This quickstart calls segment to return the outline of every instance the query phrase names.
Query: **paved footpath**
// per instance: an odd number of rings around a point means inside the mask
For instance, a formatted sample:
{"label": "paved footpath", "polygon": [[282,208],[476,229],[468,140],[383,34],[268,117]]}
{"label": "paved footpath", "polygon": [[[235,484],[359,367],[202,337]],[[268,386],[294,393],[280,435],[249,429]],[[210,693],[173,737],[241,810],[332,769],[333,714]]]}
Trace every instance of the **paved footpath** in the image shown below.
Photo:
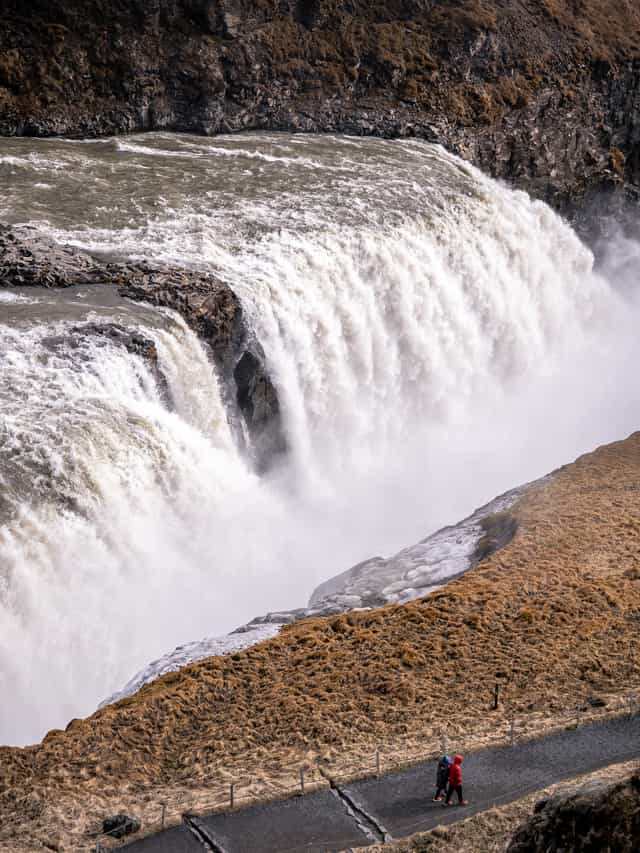
{"label": "paved footpath", "polygon": [[554,734],[539,740],[519,743],[469,754],[463,764],[465,796],[471,801],[468,807],[445,807],[431,801],[435,778],[435,762],[424,763],[399,772],[296,798],[268,803],[232,812],[191,819],[189,823],[127,845],[131,853],[258,853],[334,853],[385,839],[398,838],[442,824],[454,822],[477,812],[518,799],[554,783],[625,760],[640,758],[640,715],[605,721]]}

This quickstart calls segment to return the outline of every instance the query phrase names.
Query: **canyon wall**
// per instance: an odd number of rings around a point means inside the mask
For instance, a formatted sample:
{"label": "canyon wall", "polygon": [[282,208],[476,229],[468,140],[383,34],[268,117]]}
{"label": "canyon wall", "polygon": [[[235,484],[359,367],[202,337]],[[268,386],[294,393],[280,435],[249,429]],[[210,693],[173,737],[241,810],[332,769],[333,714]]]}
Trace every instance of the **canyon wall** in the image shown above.
{"label": "canyon wall", "polygon": [[507,178],[565,211],[589,203],[593,195],[634,197],[640,179],[640,13],[630,0],[611,6],[588,0],[577,9],[569,0],[232,0],[50,0],[33,0],[28,10],[17,0],[5,0],[0,28],[0,134],[92,136],[146,130],[169,129],[209,134],[255,128],[423,137],[446,145],[493,175]]}

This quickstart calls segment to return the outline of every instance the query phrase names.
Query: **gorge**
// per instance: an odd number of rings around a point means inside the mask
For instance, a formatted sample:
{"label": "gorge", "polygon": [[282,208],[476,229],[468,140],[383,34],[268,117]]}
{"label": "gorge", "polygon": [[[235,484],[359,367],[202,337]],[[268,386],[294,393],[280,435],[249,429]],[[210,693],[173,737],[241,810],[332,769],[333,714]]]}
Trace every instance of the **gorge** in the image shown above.
{"label": "gorge", "polygon": [[[91,710],[149,660],[183,643],[230,630],[267,610],[301,607],[317,583],[377,553],[389,554],[464,516],[502,491],[542,475],[584,451],[632,431],[638,424],[640,393],[631,377],[639,352],[635,330],[640,308],[632,274],[638,246],[628,235],[612,235],[601,249],[599,267],[568,224],[544,203],[501,185],[438,146],[421,141],[258,133],[206,138],[159,133],[90,141],[12,139],[0,141],[0,173],[3,179],[0,219],[6,223],[1,292],[3,458],[0,551],[4,568],[0,646],[3,694],[12,697],[0,710],[0,738],[20,744]],[[29,279],[40,257],[49,271]],[[459,573],[458,563],[440,575],[440,581]]]}
{"label": "gorge", "polygon": [[[0,22],[0,851],[77,853],[119,846],[104,834],[105,817],[126,814],[143,835],[228,806],[229,785],[242,806],[286,796],[299,786],[329,788],[351,773],[386,772],[444,746],[467,754],[501,738],[541,738],[589,719],[637,712],[640,686],[640,410],[639,363],[640,10],[633,0],[106,0],[1,0]],[[458,849],[481,853],[507,848],[538,850],[558,839],[605,832],[623,850],[636,849],[638,766],[611,785],[611,767],[567,794],[547,791],[532,817],[526,799],[467,821],[380,850]]]}

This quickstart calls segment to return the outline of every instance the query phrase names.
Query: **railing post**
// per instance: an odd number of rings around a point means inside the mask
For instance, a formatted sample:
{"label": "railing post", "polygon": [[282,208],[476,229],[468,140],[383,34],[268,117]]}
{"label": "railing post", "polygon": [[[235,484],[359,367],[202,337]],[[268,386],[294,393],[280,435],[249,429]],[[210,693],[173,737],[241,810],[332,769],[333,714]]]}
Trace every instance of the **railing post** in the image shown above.
{"label": "railing post", "polygon": [[381,760],[380,751],[378,748],[376,751],[376,772],[377,778],[380,778],[381,774]]}
{"label": "railing post", "polygon": [[510,733],[511,747],[515,746],[515,718],[511,718],[510,725]]}
{"label": "railing post", "polygon": [[233,810],[234,806],[234,782],[230,783],[230,809]]}
{"label": "railing post", "polygon": [[447,751],[447,739],[446,734],[443,733],[441,737],[441,755],[445,755]]}
{"label": "railing post", "polygon": [[303,796],[305,792],[304,768],[302,766],[300,769],[300,782],[301,792]]}
{"label": "railing post", "polygon": [[166,807],[166,803],[162,802],[164,803],[161,803],[161,828],[164,829],[165,825]]}

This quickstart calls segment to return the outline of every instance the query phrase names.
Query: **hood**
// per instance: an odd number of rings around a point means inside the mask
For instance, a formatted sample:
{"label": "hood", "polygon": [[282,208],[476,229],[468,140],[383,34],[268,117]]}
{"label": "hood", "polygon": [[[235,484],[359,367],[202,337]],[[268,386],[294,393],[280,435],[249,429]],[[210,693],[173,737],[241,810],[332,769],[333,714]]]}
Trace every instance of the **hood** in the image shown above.
{"label": "hood", "polygon": [[461,765],[463,761],[463,756],[461,755],[456,755],[454,760],[454,764],[459,765]]}

